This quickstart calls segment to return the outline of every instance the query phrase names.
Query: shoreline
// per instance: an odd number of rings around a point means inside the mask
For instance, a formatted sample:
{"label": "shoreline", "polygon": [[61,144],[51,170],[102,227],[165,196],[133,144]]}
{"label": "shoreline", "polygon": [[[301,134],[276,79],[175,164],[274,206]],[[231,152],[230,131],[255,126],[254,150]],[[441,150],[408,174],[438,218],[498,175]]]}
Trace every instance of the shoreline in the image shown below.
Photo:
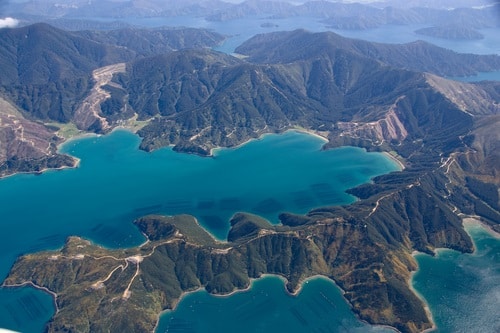
{"label": "shoreline", "polygon": [[[262,134],[255,138],[250,138],[241,143],[231,147],[228,147],[218,146],[210,149],[209,153],[210,154],[205,157],[215,157],[217,154],[217,152],[222,150],[227,149],[231,150],[240,148],[245,145],[253,141],[257,141],[262,139],[266,136],[272,134],[281,134],[279,133],[265,132],[267,133],[262,133]],[[182,153],[184,152],[179,152]]]}
{"label": "shoreline", "polygon": [[[353,308],[351,303],[345,298],[345,291],[337,284],[335,280],[324,275],[320,274],[316,274],[306,278],[299,283],[299,288],[291,294],[286,288],[286,284],[288,280],[280,275],[279,277],[284,279],[284,286],[286,293],[290,294],[295,297],[298,297],[304,287],[304,285],[314,280],[321,279],[326,281],[332,284],[340,293],[342,298],[348,306],[350,310],[359,322],[363,323],[372,327],[379,327],[389,329],[395,332],[399,332],[395,327],[387,325],[379,324],[374,324],[360,318],[358,313],[355,312]],[[424,333],[425,331],[421,332]]]}
{"label": "shoreline", "polygon": [[57,297],[58,297],[57,293],[56,293],[45,287],[42,287],[38,285],[31,281],[25,281],[25,282],[17,284],[10,285],[6,284],[2,284],[0,287],[3,288],[19,288],[30,287],[30,286],[35,289],[42,291],[48,294],[52,297],[55,311],[54,315],[58,313],[59,312],[59,308],[57,304]]}
{"label": "shoreline", "polygon": [[30,175],[40,175],[48,171],[59,171],[67,169],[72,169],[80,167],[81,159],[75,156],[65,153],[61,152],[61,150],[64,146],[72,141],[81,139],[89,137],[98,137],[102,135],[88,132],[84,132],[68,138],[61,137],[63,141],[57,144],[56,150],[56,154],[62,155],[66,155],[72,158],[74,162],[72,166],[64,166],[53,168],[44,168],[40,170],[36,171],[18,171],[10,174],[4,175],[0,175],[0,180],[9,178],[10,177],[23,174]]}
{"label": "shoreline", "polygon": [[310,130],[305,128],[299,127],[295,127],[288,129],[281,133],[291,132],[289,131],[295,132],[304,133],[315,137],[319,139],[325,143],[325,144],[329,142],[329,139],[326,137],[320,134],[319,133],[318,131]]}
{"label": "shoreline", "polygon": [[[411,291],[422,301],[424,305],[424,309],[431,322],[433,326],[430,328],[421,332],[423,333],[427,333],[435,331],[437,327],[436,323],[428,302],[420,292],[414,288],[413,283],[412,284],[415,274],[419,271],[418,262],[415,256],[426,255],[430,255],[417,251],[413,251],[411,255],[417,263],[417,270],[411,272],[410,278],[408,282],[408,285]],[[477,250],[476,245],[474,240],[469,231],[468,228],[473,227],[479,227],[495,238],[500,239],[500,234],[494,230],[487,224],[480,220],[480,218],[476,216],[468,216],[462,218],[462,224],[465,231],[469,236],[472,240],[474,246],[473,255]],[[439,256],[439,252],[443,250],[451,250],[448,248],[435,248],[433,251],[435,257]]]}
{"label": "shoreline", "polygon": [[155,332],[158,327],[162,316],[166,313],[175,311],[179,304],[182,302],[183,298],[190,294],[202,291],[206,293],[211,296],[218,298],[223,298],[230,297],[238,293],[250,291],[255,281],[268,277],[277,277],[284,282],[284,288],[287,293],[290,293],[286,289],[286,285],[287,279],[282,276],[275,274],[263,274],[257,278],[249,278],[250,281],[247,287],[240,289],[236,288],[232,291],[226,294],[213,294],[207,291],[205,287],[201,286],[193,290],[187,291],[183,291],[176,301],[172,301],[173,305],[171,309],[166,309],[162,311],[158,314],[158,317],[154,330]]}
{"label": "shoreline", "polygon": [[62,171],[60,170],[79,168],[81,161],[81,159],[68,153],[65,153],[61,151],[65,146],[73,141],[93,137],[98,138],[104,135],[110,134],[116,130],[124,130],[129,132],[133,134],[137,134],[131,128],[124,126],[117,126],[108,133],[104,134],[100,134],[89,132],[82,132],[75,135],[67,138],[61,137],[63,141],[57,144],[56,153],[62,155],[66,155],[70,157],[74,160],[73,166],[63,166],[55,168],[44,168],[40,170],[36,171],[20,171],[5,175],[1,176],[0,174],[0,180],[8,178],[14,176],[23,174],[30,175],[39,175],[44,173],[48,171]]}
{"label": "shoreline", "polygon": [[480,217],[476,216],[467,216],[462,219],[462,224],[466,232],[469,233],[467,229],[469,227],[480,227],[493,237],[497,239],[500,239],[500,233],[496,231],[489,225],[481,220]]}
{"label": "shoreline", "polygon": [[253,141],[263,140],[262,139],[269,135],[280,135],[284,134],[288,132],[295,132],[307,134],[317,138],[324,142],[325,144],[329,142],[328,138],[319,134],[315,131],[304,128],[298,127],[293,127],[280,132],[264,132],[255,138],[250,138],[232,147],[228,147],[218,146],[210,149],[209,155],[206,157],[213,157],[217,155],[217,151],[227,149],[237,149]]}
{"label": "shoreline", "polygon": [[61,153],[61,149],[66,145],[74,141],[86,138],[97,137],[99,137],[103,135],[89,132],[84,132],[68,138],[64,138],[64,141],[57,145],[57,152],[60,153]]}
{"label": "shoreline", "polygon": [[[137,132],[134,130],[134,126],[118,125],[109,132],[104,134],[100,134],[89,132],[81,132],[75,135],[66,138],[62,137],[63,141],[57,145],[57,150],[55,151],[59,154],[64,154],[69,156],[75,160],[74,166],[64,166],[57,168],[45,168],[39,171],[35,171],[17,172],[3,176],[0,176],[0,180],[12,176],[19,174],[40,174],[52,170],[56,170],[70,169],[79,167],[81,160],[71,154],[60,152],[65,146],[73,141],[93,137],[100,137],[114,132],[118,130],[123,130],[131,133],[137,136]],[[290,132],[294,132],[306,134],[314,137],[320,140],[324,143],[323,146],[329,142],[328,138],[316,131],[300,127],[292,127],[280,132],[266,132],[259,134],[259,136],[254,138],[250,138],[234,146],[230,147],[217,146],[209,149],[209,155],[202,155],[202,157],[216,157],[218,151],[226,149],[237,149],[255,140],[262,140],[265,136],[274,134],[281,135]],[[380,152],[396,163],[399,167],[401,171],[405,169],[405,166],[403,162],[389,152]],[[158,148],[159,149],[171,147],[175,145],[170,145]],[[180,151],[177,153],[188,153]]]}
{"label": "shoreline", "polygon": [[[250,278],[250,283],[246,288],[240,289],[236,289],[226,294],[214,294],[210,293],[202,286],[194,290],[182,292],[179,298],[174,303],[172,309],[167,309],[160,312],[155,326],[154,331],[158,328],[162,316],[166,313],[175,311],[178,306],[182,301],[183,298],[188,295],[196,292],[203,291],[216,298],[226,298],[242,292],[247,292],[251,290],[256,281],[268,278],[277,278],[282,282],[285,293],[294,297],[298,297],[304,287],[304,285],[311,281],[318,279],[326,280],[334,286],[340,293],[342,298],[346,303],[352,313],[358,321],[372,327],[379,327],[388,329],[394,332],[399,332],[396,328],[388,325],[383,325],[373,324],[361,319],[357,313],[353,311],[352,305],[350,303],[344,296],[345,292],[340,288],[334,280],[324,275],[318,274],[308,277],[299,283],[299,287],[292,294],[287,290],[286,285],[288,281],[287,277],[277,274],[266,273],[256,278]],[[421,332],[423,333],[432,331],[436,327],[432,321],[433,327]]]}
{"label": "shoreline", "polygon": [[417,251],[413,251],[412,254],[411,254],[417,264],[417,270],[410,272],[410,277],[407,284],[412,293],[418,297],[421,301],[423,303],[423,307],[426,314],[429,319],[432,326],[429,328],[422,331],[421,333],[426,333],[436,331],[437,327],[434,317],[431,310],[430,309],[430,305],[420,292],[415,289],[413,285],[413,281],[415,274],[419,271],[418,262],[415,258],[415,256],[421,254],[421,253]]}
{"label": "shoreline", "polygon": [[406,167],[402,161],[395,156],[390,153],[391,152],[384,151],[381,153],[393,161],[399,166],[400,170],[401,171],[405,170]]}
{"label": "shoreline", "polygon": [[78,168],[80,164],[81,160],[81,159],[71,155],[67,155],[70,156],[74,161],[74,162],[73,166],[67,166],[65,165],[60,167],[54,168],[44,168],[40,170],[36,171],[20,171],[10,174],[4,175],[0,175],[0,180],[6,179],[17,175],[32,175],[37,176],[42,174],[48,171],[61,171],[67,169],[71,169]]}

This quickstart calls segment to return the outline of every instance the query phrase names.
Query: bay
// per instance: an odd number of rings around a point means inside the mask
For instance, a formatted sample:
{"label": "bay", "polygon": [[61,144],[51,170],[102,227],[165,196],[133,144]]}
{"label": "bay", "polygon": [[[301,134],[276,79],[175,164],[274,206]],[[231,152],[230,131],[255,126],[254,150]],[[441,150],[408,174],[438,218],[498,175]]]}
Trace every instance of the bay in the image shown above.
{"label": "bay", "polygon": [[500,332],[500,318],[497,313],[500,308],[500,237],[489,232],[479,224],[466,224],[465,228],[473,240],[476,249],[473,254],[463,254],[453,250],[445,249],[439,249],[435,257],[423,254],[416,255],[419,269],[414,275],[412,281],[413,286],[427,302],[437,326],[436,333]]}
{"label": "bay", "polygon": [[[240,332],[276,332],[280,331],[295,332],[392,332],[389,328],[371,326],[357,320],[344,299],[339,288],[331,281],[324,278],[315,278],[307,280],[298,296],[290,295],[285,291],[283,281],[277,277],[270,276],[255,281],[249,291],[236,293],[229,297],[213,296],[204,291],[199,291],[188,294],[182,299],[175,310],[166,312],[161,317],[156,333],[181,331],[203,333],[215,332],[224,333],[234,332],[236,326]],[[449,249],[439,249],[435,258],[425,254],[415,255],[420,269],[413,275],[411,285],[428,304],[437,327],[434,332],[439,333],[500,332],[500,318],[497,313],[500,306],[500,237],[489,232],[481,224],[466,224],[465,228],[473,240],[476,249],[473,254],[463,254]]]}
{"label": "bay", "polygon": [[168,311],[163,314],[155,333],[177,332],[220,333],[237,331],[242,333],[287,332],[293,333],[314,332],[349,332],[356,333],[395,332],[391,328],[372,326],[358,320],[344,299],[340,290],[332,281],[322,277],[311,278],[304,283],[298,295],[291,295],[286,292],[283,279],[275,276],[267,276],[253,282],[250,290],[233,293],[230,297],[209,295],[206,291],[197,291],[184,296],[175,311]]}
{"label": "bay", "polygon": [[30,287],[25,287],[21,288],[16,288],[0,289],[0,333],[2,332],[2,328],[6,328],[15,329],[24,332],[43,332],[45,327],[46,322],[50,320],[54,312],[54,301],[51,295],[40,290]]}
{"label": "bay", "polygon": [[[2,230],[0,237],[0,276],[5,276],[18,255],[42,250],[59,248],[69,235],[78,235],[108,247],[119,248],[140,245],[145,239],[132,224],[133,220],[146,214],[159,213],[169,215],[187,213],[194,215],[206,229],[219,239],[225,239],[229,228],[229,220],[234,213],[242,211],[258,214],[277,224],[279,212],[305,213],[314,207],[352,203],[355,198],[345,193],[346,189],[368,182],[374,176],[398,170],[397,164],[380,153],[368,153],[361,148],[345,147],[332,150],[320,150],[325,141],[311,135],[294,131],[278,135],[267,135],[237,148],[217,150],[212,158],[174,152],[170,147],[149,153],[139,150],[140,137],[124,130],[117,130],[108,135],[88,137],[67,142],[60,150],[81,159],[79,168],[45,172],[41,175],[21,174],[0,180],[0,211]],[[13,289],[0,289],[0,327],[30,332],[16,322],[4,302],[3,293]],[[44,324],[48,313],[39,315],[39,322]],[[17,307],[19,313],[25,310],[21,307]],[[37,291],[33,297],[41,294]]]}

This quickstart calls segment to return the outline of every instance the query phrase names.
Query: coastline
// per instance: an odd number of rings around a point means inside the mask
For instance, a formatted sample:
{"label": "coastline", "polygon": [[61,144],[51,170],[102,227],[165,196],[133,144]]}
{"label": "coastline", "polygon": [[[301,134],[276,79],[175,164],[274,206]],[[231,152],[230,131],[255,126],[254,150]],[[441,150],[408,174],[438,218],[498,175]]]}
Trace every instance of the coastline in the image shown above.
{"label": "coastline", "polygon": [[500,233],[496,231],[489,225],[482,221],[479,217],[471,216],[467,216],[462,219],[462,223],[464,228],[467,233],[469,233],[467,229],[471,227],[480,227],[483,229],[493,237],[497,239],[500,239]]}
{"label": "coastline", "polygon": [[281,134],[279,133],[265,132],[267,133],[262,133],[262,134],[255,138],[250,138],[243,142],[237,145],[230,147],[226,147],[218,146],[210,149],[209,155],[205,156],[208,157],[214,157],[216,156],[218,151],[226,149],[237,149],[253,141],[260,140],[266,136],[266,135],[275,134]]}
{"label": "coastline", "polygon": [[[318,274],[306,278],[299,284],[299,288],[290,295],[297,297],[301,292],[305,284],[309,283],[309,282],[314,280],[321,279],[326,281],[332,284],[336,288],[337,288],[346,304],[349,306],[350,310],[357,319],[359,321],[373,327],[379,327],[391,330],[395,332],[400,332],[396,328],[391,326],[387,325],[374,324],[360,318],[358,314],[354,311],[352,306],[350,302],[345,298],[345,292],[336,282],[336,281],[324,275]],[[287,280],[286,278],[279,276],[284,279],[285,283],[284,287],[286,292],[290,294],[286,288],[286,284]],[[426,330],[421,333],[427,332]]]}
{"label": "coastline", "polygon": [[315,137],[323,141],[325,144],[329,142],[328,138],[322,135],[317,131],[311,130],[301,127],[294,127],[284,131],[283,133],[291,131],[302,133],[304,133]]}
{"label": "coastline", "polygon": [[[39,175],[44,173],[48,171],[62,171],[60,170],[79,168],[81,161],[81,159],[67,153],[61,152],[65,145],[69,144],[74,141],[82,139],[95,137],[97,138],[102,136],[103,134],[98,134],[90,132],[82,132],[68,138],[60,137],[64,140],[58,144],[56,150],[58,154],[63,154],[71,157],[74,161],[73,166],[63,166],[55,168],[44,168],[38,171],[22,171],[2,176],[0,176],[0,180],[5,179],[9,177],[21,174],[28,174]],[[136,133],[130,128],[125,126],[117,126],[108,133],[103,135],[106,135],[116,130],[124,130],[129,131],[134,134]]]}
{"label": "coastline", "polygon": [[401,171],[402,171],[406,168],[403,162],[395,156],[389,152],[385,151],[381,153],[393,161],[399,166],[400,170]]}
{"label": "coastline", "polygon": [[[465,231],[469,236],[472,240],[474,247],[472,255],[476,254],[477,250],[476,242],[471,234],[471,228],[478,228],[487,233],[492,237],[500,240],[500,234],[491,228],[488,224],[484,222],[477,216],[462,216],[462,224]],[[411,290],[424,304],[424,308],[433,325],[431,328],[422,331],[422,333],[426,333],[433,332],[438,328],[436,324],[428,303],[420,292],[415,289],[412,283],[415,275],[420,269],[417,265],[417,270],[411,272],[411,275],[408,284]],[[433,251],[435,255],[430,255],[438,257],[442,251],[455,251],[448,248],[435,248]],[[424,253],[416,251],[412,251],[412,257],[416,258],[416,256],[428,256],[429,254]],[[418,262],[416,259],[417,264],[418,266]]]}
{"label": "coastline", "polygon": [[180,296],[174,301],[171,309],[166,309],[162,311],[158,314],[158,317],[154,330],[155,333],[159,325],[162,316],[166,313],[170,312],[175,311],[178,306],[185,296],[196,292],[203,291],[212,296],[219,298],[224,298],[232,296],[238,293],[250,291],[253,286],[254,282],[260,279],[268,277],[277,277],[283,280],[285,284],[287,280],[283,277],[279,275],[271,274],[263,274],[257,278],[250,278],[250,282],[249,282],[248,286],[242,289],[237,289],[237,288],[230,292],[226,294],[214,294],[210,293],[206,290],[204,286],[201,286],[193,290],[187,291],[182,292]]}
{"label": "coastline", "polygon": [[315,131],[300,127],[293,127],[280,132],[265,132],[261,133],[258,137],[254,138],[250,138],[239,144],[231,147],[226,147],[218,146],[210,149],[210,154],[206,157],[213,157],[217,155],[217,151],[225,149],[237,149],[253,141],[260,140],[264,139],[268,135],[280,135],[289,132],[295,132],[307,134],[315,137],[319,139],[326,144],[330,141],[324,136]]}
{"label": "coastline", "polygon": [[57,297],[58,297],[57,293],[56,293],[45,287],[42,287],[38,285],[31,281],[25,281],[25,282],[17,284],[12,285],[2,284],[0,287],[3,288],[21,288],[25,287],[30,286],[35,289],[42,291],[52,296],[55,312],[54,316],[57,312],[58,314],[59,310],[57,303]]}
{"label": "coastline", "polygon": [[[77,168],[80,166],[81,160],[82,159],[69,155],[74,161],[74,162],[73,166],[64,166],[56,168],[44,168],[41,170],[33,173],[36,175],[39,174],[44,173],[47,171],[58,171],[66,169],[70,169]],[[26,172],[28,174],[32,172]]]}
{"label": "coastline", "polygon": [[[57,153],[62,154],[66,154],[75,160],[74,166],[65,166],[57,168],[45,168],[39,171],[17,172],[3,176],[0,176],[1,179],[19,174],[40,174],[52,170],[60,170],[72,168],[77,168],[80,164],[80,159],[72,155],[61,152],[64,147],[65,146],[73,141],[91,137],[99,137],[113,132],[117,130],[124,130],[137,135],[137,128],[133,125],[119,125],[111,129],[110,133],[102,134],[81,131],[75,135],[67,136],[69,137],[60,136],[63,141],[57,145]],[[225,149],[237,149],[255,140],[262,140],[265,136],[273,134],[280,135],[289,132],[296,132],[310,135],[320,140],[325,144],[329,142],[329,139],[327,138],[328,132],[323,133],[301,127],[292,127],[280,132],[262,132],[258,137],[250,138],[239,144],[231,147],[227,147],[219,146],[211,148],[208,155],[203,157],[215,157],[218,151]],[[395,156],[388,152],[381,152],[387,157],[396,163],[402,171],[406,168],[403,162]],[[169,147],[173,147],[175,145],[169,145]]]}
{"label": "coastline", "polygon": [[57,152],[60,153],[61,149],[66,145],[74,141],[86,138],[96,137],[100,137],[102,135],[98,134],[89,132],[82,132],[84,133],[77,134],[77,135],[66,138],[64,138],[64,141],[57,145]]}
{"label": "coastline", "polygon": [[[160,312],[154,329],[154,333],[159,325],[162,315],[169,312],[175,311],[177,307],[185,296],[196,292],[203,291],[216,298],[223,298],[230,297],[236,294],[249,291],[252,289],[255,282],[267,278],[278,278],[283,284],[283,288],[286,293],[294,297],[298,297],[302,290],[305,284],[317,279],[321,279],[330,282],[340,292],[343,299],[349,307],[351,311],[358,321],[372,327],[378,327],[388,329],[394,332],[399,332],[396,328],[388,325],[379,325],[370,323],[362,319],[352,310],[352,306],[344,296],[344,291],[337,285],[335,281],[326,276],[319,274],[313,275],[304,279],[304,280],[300,282],[299,287],[292,294],[287,290],[286,285],[289,281],[283,275],[266,273],[257,278],[250,278],[250,283],[246,288],[240,289],[236,289],[226,294],[214,294],[210,293],[202,286],[194,290],[183,292],[175,302],[172,308]],[[422,333],[431,331],[436,328],[432,321],[433,327],[422,332]]]}
{"label": "coastline", "polygon": [[424,254],[417,251],[413,251],[412,254],[411,254],[417,264],[417,270],[411,272],[410,274],[410,278],[407,283],[410,290],[420,299],[423,304],[424,310],[432,326],[429,328],[422,331],[422,333],[426,333],[435,331],[437,328],[433,315],[430,309],[429,303],[427,301],[420,292],[419,292],[414,288],[413,283],[414,276],[417,272],[419,269],[418,265],[418,261],[415,258],[416,255]]}
{"label": "coastline", "polygon": [[40,175],[48,171],[59,171],[67,169],[71,169],[78,168],[81,162],[81,159],[72,155],[65,153],[61,152],[61,149],[67,144],[73,141],[89,137],[98,137],[101,135],[87,132],[83,132],[76,135],[67,138],[61,137],[63,141],[58,144],[56,150],[57,154],[66,155],[71,157],[74,162],[72,166],[63,166],[55,168],[44,168],[40,170],[36,171],[21,171],[15,172],[11,174],[0,176],[0,180],[8,178],[14,176],[24,174]]}
{"label": "coastline", "polygon": [[81,161],[82,160],[74,156],[68,155],[74,160],[73,166],[63,166],[55,168],[44,168],[38,171],[20,171],[5,175],[0,175],[0,180],[6,179],[13,176],[25,174],[26,175],[40,175],[48,171],[59,171],[63,170],[68,169],[78,168],[80,164]]}

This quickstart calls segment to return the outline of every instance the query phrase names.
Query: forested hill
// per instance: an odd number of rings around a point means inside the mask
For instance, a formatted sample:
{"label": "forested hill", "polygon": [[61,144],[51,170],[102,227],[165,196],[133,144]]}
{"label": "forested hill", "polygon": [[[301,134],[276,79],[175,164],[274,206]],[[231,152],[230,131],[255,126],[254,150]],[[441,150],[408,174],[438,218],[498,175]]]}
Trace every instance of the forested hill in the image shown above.
{"label": "forested hill", "polygon": [[485,55],[463,54],[439,47],[423,41],[417,41],[406,44],[387,44],[370,42],[357,39],[346,38],[332,32],[312,33],[305,30],[295,30],[295,31],[264,34],[255,36],[238,47],[235,51],[250,57],[246,60],[261,63],[286,63],[328,55],[332,56],[337,52],[347,52],[372,59],[397,68],[405,69],[422,72],[428,72],[442,76],[470,76],[482,71],[500,70],[500,57],[496,55]]}
{"label": "forested hill", "polygon": [[[212,47],[223,41],[225,37],[219,34],[205,30],[191,29],[127,29],[104,32],[93,31],[71,32],[58,29],[46,24],[41,23],[14,29],[0,29],[0,65],[2,72],[0,79],[0,101],[3,106],[0,110],[0,119],[3,125],[0,129],[2,140],[0,147],[0,175],[6,175],[18,172],[33,172],[48,168],[56,168],[73,165],[74,161],[67,156],[61,156],[56,153],[56,145],[62,139],[55,136],[53,126],[46,127],[40,122],[51,123],[74,124],[76,112],[97,82],[93,71],[104,66],[127,62],[159,53],[163,54],[176,50],[195,47]],[[94,126],[94,130],[99,130],[99,126]]]}

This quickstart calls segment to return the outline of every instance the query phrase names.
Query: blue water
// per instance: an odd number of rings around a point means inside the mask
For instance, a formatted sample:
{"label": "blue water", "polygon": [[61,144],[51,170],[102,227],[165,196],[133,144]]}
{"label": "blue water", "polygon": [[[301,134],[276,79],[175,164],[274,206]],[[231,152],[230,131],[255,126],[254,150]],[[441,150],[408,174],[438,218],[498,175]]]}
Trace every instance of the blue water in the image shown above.
{"label": "blue water", "polygon": [[[223,333],[233,332],[236,326],[240,332],[383,332],[392,331],[385,328],[370,326],[358,321],[343,298],[339,289],[330,281],[323,278],[309,280],[297,297],[286,294],[283,282],[276,277],[267,277],[254,282],[251,290],[237,293],[230,297],[213,296],[204,291],[194,292],[183,298],[176,309],[163,314],[156,333],[173,332],[182,328],[189,332],[206,333],[214,332]],[[493,236],[480,226],[472,226],[465,228],[473,239],[476,247],[475,254],[463,254],[450,250],[439,250],[437,257],[420,254],[416,256],[419,267],[412,280],[413,286],[429,304],[439,333],[500,332],[500,318],[497,313],[500,308],[500,239]]]}
{"label": "blue water", "polygon": [[[17,256],[24,253],[60,247],[69,235],[79,235],[109,247],[127,247],[140,244],[145,240],[132,223],[135,218],[152,213],[172,214],[187,213],[195,215],[204,227],[219,239],[225,239],[229,228],[229,219],[235,212],[244,211],[258,214],[277,224],[279,213],[285,211],[304,213],[317,206],[346,204],[356,199],[344,193],[345,189],[367,182],[374,176],[397,170],[397,165],[380,153],[369,153],[359,148],[347,147],[325,151],[320,149],[324,142],[319,138],[299,132],[289,132],[282,135],[268,135],[261,139],[252,141],[236,149],[221,149],[211,158],[173,152],[170,147],[150,153],[138,150],[140,138],[127,131],[118,130],[106,136],[84,138],[66,143],[60,150],[81,158],[80,168],[46,172],[41,175],[22,174],[0,180],[0,211],[2,230],[0,237],[0,276],[5,276]],[[3,302],[4,290],[0,290],[0,327],[20,329]],[[43,323],[47,318],[41,317]]]}
{"label": "blue water", "polygon": [[465,227],[475,243],[476,251],[472,254],[462,254],[453,250],[441,249],[435,257],[422,254],[416,256],[419,268],[413,278],[413,286],[424,298],[428,303],[438,328],[436,332],[443,333],[500,332],[500,238],[493,236],[482,227],[477,225]]}
{"label": "blue water", "polygon": [[239,333],[278,332],[300,333],[307,332],[350,332],[354,333],[377,332],[394,332],[394,330],[382,327],[371,326],[358,320],[353,313],[343,297],[339,288],[330,280],[319,277],[307,280],[298,296],[293,296],[286,292],[283,280],[275,276],[268,276],[255,281],[250,290],[235,293],[230,297],[213,296],[204,291],[198,291],[186,295],[178,305],[175,311],[168,311],[162,315],[155,333],[176,332],[217,333],[234,332],[236,326]]}
{"label": "blue water", "polygon": [[345,37],[361,39],[375,42],[396,44],[414,42],[412,41],[422,40],[438,46],[452,50],[459,53],[488,54],[500,54],[500,38],[499,29],[490,28],[478,30],[486,37],[480,40],[453,40],[438,38],[422,35],[415,33],[416,30],[426,27],[425,25],[386,25],[378,28],[363,30],[342,30],[334,29],[333,31]]}
{"label": "blue water", "polygon": [[[461,53],[488,54],[500,54],[500,36],[499,29],[493,28],[487,28],[478,30],[485,36],[480,40],[451,40],[416,34],[417,29],[428,27],[424,25],[385,25],[377,28],[362,30],[353,30],[333,29],[322,23],[320,18],[312,17],[297,17],[277,19],[270,19],[264,15],[241,19],[218,22],[208,21],[201,17],[194,17],[188,16],[169,18],[134,18],[126,19],[127,22],[135,25],[149,27],[169,26],[173,27],[180,26],[210,29],[230,37],[224,44],[216,49],[228,53],[233,52],[235,48],[249,38],[257,34],[278,31],[289,31],[297,29],[304,29],[314,32],[332,31],[346,37],[354,38],[383,43],[407,43],[419,40],[423,40],[438,46],[443,47]],[[262,27],[261,23],[271,23],[274,27]]]}
{"label": "blue water", "polygon": [[4,328],[13,329],[28,333],[31,332],[43,332],[46,324],[50,319],[54,312],[54,301],[51,295],[31,287],[25,287],[23,288],[16,288],[0,289],[0,328]]}
{"label": "blue water", "polygon": [[494,71],[492,72],[479,72],[477,75],[465,77],[450,77],[450,79],[459,81],[468,82],[490,81],[500,81],[500,71]]}

